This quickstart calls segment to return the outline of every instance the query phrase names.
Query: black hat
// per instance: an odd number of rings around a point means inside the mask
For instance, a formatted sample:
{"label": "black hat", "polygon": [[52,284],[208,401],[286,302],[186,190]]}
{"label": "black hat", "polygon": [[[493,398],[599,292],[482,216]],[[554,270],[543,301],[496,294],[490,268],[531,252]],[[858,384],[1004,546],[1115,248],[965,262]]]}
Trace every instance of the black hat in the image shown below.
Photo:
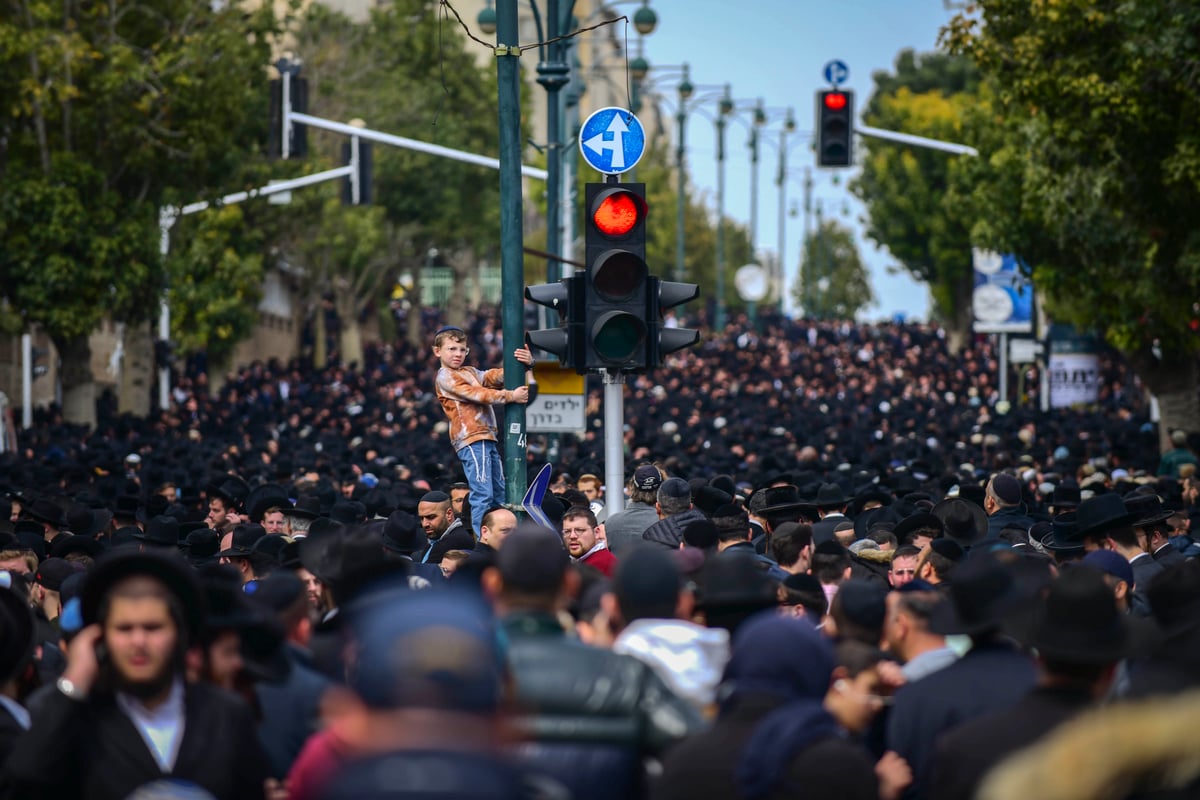
{"label": "black hat", "polygon": [[1103,664],[1118,661],[1130,653],[1131,631],[1128,618],[1119,613],[1112,590],[1105,581],[1101,570],[1086,564],[1082,564],[1062,573],[1050,586],[1046,597],[1031,613],[1017,617],[1006,629],[1037,652],[1045,660],[1074,664]]}
{"label": "black hat", "polygon": [[55,527],[64,527],[63,510],[58,504],[47,498],[37,498],[26,512],[29,517],[43,523],[49,524]]}
{"label": "black hat", "polygon": [[82,571],[82,566],[77,568],[75,564],[62,558],[51,557],[41,562],[35,574],[35,582],[50,591],[58,592],[66,579],[77,572]]}
{"label": "black hat", "polygon": [[947,538],[936,538],[930,544],[931,551],[955,563],[959,562],[965,557],[965,552],[962,547],[955,540]]}
{"label": "black hat", "polygon": [[1021,483],[1013,476],[1006,473],[997,473],[992,478],[990,483],[993,494],[1005,505],[1018,505],[1022,500],[1022,492]]}
{"label": "black hat", "polygon": [[945,527],[941,518],[930,512],[918,512],[905,517],[897,523],[893,531],[899,541],[903,542],[906,536],[920,530],[933,531],[931,538],[936,538],[944,533]]}
{"label": "black hat", "polygon": [[287,543],[287,539],[281,535],[270,534],[259,537],[251,547],[250,556],[264,559],[274,565],[279,564],[279,554]]}
{"label": "black hat", "polygon": [[763,494],[762,506],[757,513],[763,516],[777,516],[795,512],[798,516],[801,511],[814,508],[813,504],[803,501],[798,488],[794,485],[786,485],[767,488],[760,490]]}
{"label": "black hat", "polygon": [[1081,500],[1081,492],[1080,487],[1076,484],[1063,482],[1055,487],[1048,500],[1048,504],[1058,510],[1067,510],[1076,508],[1079,504]]}
{"label": "black hat", "polygon": [[253,590],[246,593],[251,602],[264,608],[274,614],[278,614],[288,610],[307,592],[304,582],[292,572],[284,571],[276,571],[263,579],[253,582]]}
{"label": "black hat", "polygon": [[410,556],[425,549],[428,545],[428,541],[416,517],[408,512],[397,510],[389,515],[383,529],[382,536],[383,548],[389,551]]}
{"label": "black hat", "polygon": [[662,482],[658,489],[659,493],[665,496],[679,499],[691,496],[691,488],[687,481],[677,477],[671,477]]}
{"label": "black hat", "polygon": [[231,474],[222,476],[220,482],[209,486],[209,494],[223,499],[234,507],[241,507],[247,498],[249,491],[249,486],[244,480],[237,476]]}
{"label": "black hat", "polygon": [[220,543],[220,535],[216,532],[207,528],[190,531],[179,546],[183,550],[188,561],[194,568],[216,561]]}
{"label": "black hat", "polygon": [[842,507],[849,503],[849,498],[846,497],[841,486],[835,483],[822,483],[817,491],[815,503],[818,509],[826,509]]}
{"label": "black hat", "polygon": [[154,494],[149,497],[143,506],[139,508],[135,515],[136,520],[144,524],[155,517],[168,515],[169,502],[166,498],[158,494]]}
{"label": "black hat", "polygon": [[245,501],[245,508],[248,516],[252,522],[260,523],[268,508],[279,507],[290,514],[292,504],[285,489],[277,484],[263,484],[252,489],[247,495]]}
{"label": "black hat", "polygon": [[853,498],[851,498],[848,509],[848,515],[854,517],[861,513],[868,502],[875,502],[883,506],[890,506],[895,500],[894,496],[876,484],[868,484],[864,487],[860,487]]}
{"label": "black hat", "polygon": [[140,498],[135,494],[131,493],[126,493],[118,496],[114,505],[114,517],[121,520],[132,520],[136,518],[137,513],[141,506]]}
{"label": "black hat", "polygon": [[650,465],[642,465],[635,470],[631,483],[635,489],[642,491],[657,491],[663,480],[657,467]]}
{"label": "black hat", "polygon": [[366,508],[361,502],[349,500],[339,500],[333,506],[330,513],[330,518],[347,526],[359,525],[366,520]]}
{"label": "black hat", "polygon": [[225,558],[239,557],[244,558],[249,557],[255,543],[266,534],[262,526],[255,524],[242,524],[234,527],[229,548],[218,553],[218,557]]}
{"label": "black hat", "polygon": [[35,645],[35,627],[33,615],[27,603],[15,592],[7,588],[0,588],[0,682],[6,683],[18,674],[33,654]]}
{"label": "black hat", "polygon": [[[47,549],[42,524],[31,520],[22,520],[13,525],[19,548],[32,551],[40,561],[45,559],[47,555]],[[36,526],[36,530],[30,529]]]}
{"label": "black hat", "polygon": [[281,567],[286,570],[296,570],[303,567],[300,557],[300,540],[294,540],[287,543],[281,550],[279,554],[279,562]]}
{"label": "black hat", "polygon": [[1163,508],[1163,504],[1158,496],[1154,494],[1131,494],[1124,497],[1127,510],[1131,518],[1130,524],[1134,527],[1146,527],[1165,522],[1174,512]]}
{"label": "black hat", "polygon": [[963,546],[969,546],[985,538],[988,530],[987,516],[983,509],[970,501],[960,498],[947,498],[935,505],[931,513],[943,521],[946,536],[953,539]]}
{"label": "black hat", "polygon": [[90,537],[79,535],[62,535],[55,538],[49,549],[49,555],[53,557],[64,558],[71,553],[84,553],[94,558],[102,554],[106,549],[103,543]]}
{"label": "black hat", "polygon": [[1052,531],[1041,539],[1041,543],[1046,549],[1060,553],[1081,553],[1085,551],[1082,539],[1077,535],[1076,516],[1075,510],[1058,514],[1051,520]]}
{"label": "black hat", "polygon": [[180,541],[178,521],[173,517],[159,515],[153,518],[147,523],[144,532],[136,538],[147,544],[176,548]]}
{"label": "black hat", "polygon": [[698,519],[690,522],[683,528],[681,537],[684,543],[693,548],[704,549],[715,547],[718,541],[717,528],[711,519]]}
{"label": "black hat", "polygon": [[1108,493],[1089,498],[1081,503],[1076,512],[1076,539],[1081,540],[1090,537],[1099,537],[1114,528],[1130,525],[1132,518],[1122,498],[1115,494]]}
{"label": "black hat", "polygon": [[733,502],[733,496],[711,485],[702,485],[693,494],[693,504],[708,517],[718,516],[716,510]]}
{"label": "black hat", "polygon": [[[340,555],[340,539],[344,531],[344,526],[325,518],[320,518],[314,522],[307,535],[299,544],[299,555],[302,566],[324,583],[331,584],[337,577]],[[317,525],[318,521],[326,524]]]}
{"label": "black hat", "polygon": [[956,567],[949,588],[950,603],[941,603],[930,618],[930,631],[944,635],[957,634],[976,635],[998,630],[1022,601],[1013,572],[988,552],[979,552],[966,559]]}
{"label": "black hat", "polygon": [[697,606],[707,612],[720,611],[750,611],[772,607],[778,604],[777,594],[770,578],[757,559],[750,554],[727,554],[707,560],[702,571],[702,589]]}
{"label": "black hat", "polygon": [[109,553],[99,559],[87,579],[81,597],[81,611],[84,626],[98,622],[99,611],[108,592],[124,579],[136,576],[147,576],[160,580],[179,600],[185,616],[184,622],[191,640],[199,633],[205,611],[204,595],[196,575],[183,559],[174,554],[156,550],[138,551],[123,548]]}
{"label": "black hat", "polygon": [[321,504],[320,500],[317,496],[309,494],[305,494],[299,496],[293,506],[286,512],[288,515],[304,519],[314,520],[320,516],[321,508]]}
{"label": "black hat", "polygon": [[67,529],[78,536],[91,538],[106,528],[113,518],[113,514],[105,509],[93,509],[84,505],[75,505],[67,515],[66,521]]}

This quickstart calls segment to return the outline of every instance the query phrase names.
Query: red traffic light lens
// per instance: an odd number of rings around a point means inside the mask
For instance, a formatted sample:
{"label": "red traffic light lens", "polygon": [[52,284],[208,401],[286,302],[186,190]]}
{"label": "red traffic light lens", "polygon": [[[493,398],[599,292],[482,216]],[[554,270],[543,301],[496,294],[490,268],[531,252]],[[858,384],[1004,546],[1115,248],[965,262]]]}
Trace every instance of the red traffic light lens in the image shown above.
{"label": "red traffic light lens", "polygon": [[631,192],[619,191],[603,196],[592,213],[593,223],[600,232],[607,236],[618,237],[627,235],[640,221],[644,208],[644,202]]}
{"label": "red traffic light lens", "polygon": [[837,92],[832,92],[824,95],[823,102],[826,108],[832,111],[841,111],[847,106],[847,95]]}

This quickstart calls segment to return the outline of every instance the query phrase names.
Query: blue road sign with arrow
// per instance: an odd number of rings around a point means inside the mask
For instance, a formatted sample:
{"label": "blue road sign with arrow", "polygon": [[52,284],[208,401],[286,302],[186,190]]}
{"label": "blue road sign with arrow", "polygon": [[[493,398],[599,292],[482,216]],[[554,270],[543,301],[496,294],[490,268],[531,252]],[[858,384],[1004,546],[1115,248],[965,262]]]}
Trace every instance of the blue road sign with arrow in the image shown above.
{"label": "blue road sign with arrow", "polygon": [[582,125],[579,136],[580,151],[587,164],[600,173],[611,175],[621,174],[633,168],[644,154],[646,141],[644,129],[637,117],[629,110],[617,107],[606,107],[593,112]]}
{"label": "blue road sign with arrow", "polygon": [[825,80],[835,88],[846,81],[849,75],[849,69],[847,64],[843,61],[834,59],[828,62],[824,65],[823,73]]}

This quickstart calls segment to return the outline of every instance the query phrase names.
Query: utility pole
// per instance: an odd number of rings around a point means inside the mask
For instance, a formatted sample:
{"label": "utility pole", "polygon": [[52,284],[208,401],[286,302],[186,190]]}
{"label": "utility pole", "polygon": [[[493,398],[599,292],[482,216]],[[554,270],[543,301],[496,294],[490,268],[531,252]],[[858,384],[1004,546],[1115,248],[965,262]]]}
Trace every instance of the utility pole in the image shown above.
{"label": "utility pole", "polygon": [[[513,351],[524,338],[523,299],[524,285],[521,174],[519,38],[517,0],[498,0],[496,5],[499,153],[500,193],[502,326],[504,346],[504,383],[506,389],[512,390],[525,385],[525,367],[516,360]],[[526,410],[524,405],[510,403],[505,406],[504,439],[504,469],[506,480],[506,500],[511,507],[519,506],[526,491]]]}

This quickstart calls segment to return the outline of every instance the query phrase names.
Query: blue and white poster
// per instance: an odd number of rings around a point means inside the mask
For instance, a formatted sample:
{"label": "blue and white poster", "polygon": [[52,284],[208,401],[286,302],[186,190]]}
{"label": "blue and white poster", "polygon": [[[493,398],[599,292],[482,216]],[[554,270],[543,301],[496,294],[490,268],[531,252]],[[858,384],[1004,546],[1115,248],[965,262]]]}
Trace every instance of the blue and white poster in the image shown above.
{"label": "blue and white poster", "polygon": [[1014,255],[974,249],[973,254],[974,276],[974,287],[972,302],[975,323],[974,330],[979,333],[1033,333],[1033,285],[1022,272],[1018,258]]}

